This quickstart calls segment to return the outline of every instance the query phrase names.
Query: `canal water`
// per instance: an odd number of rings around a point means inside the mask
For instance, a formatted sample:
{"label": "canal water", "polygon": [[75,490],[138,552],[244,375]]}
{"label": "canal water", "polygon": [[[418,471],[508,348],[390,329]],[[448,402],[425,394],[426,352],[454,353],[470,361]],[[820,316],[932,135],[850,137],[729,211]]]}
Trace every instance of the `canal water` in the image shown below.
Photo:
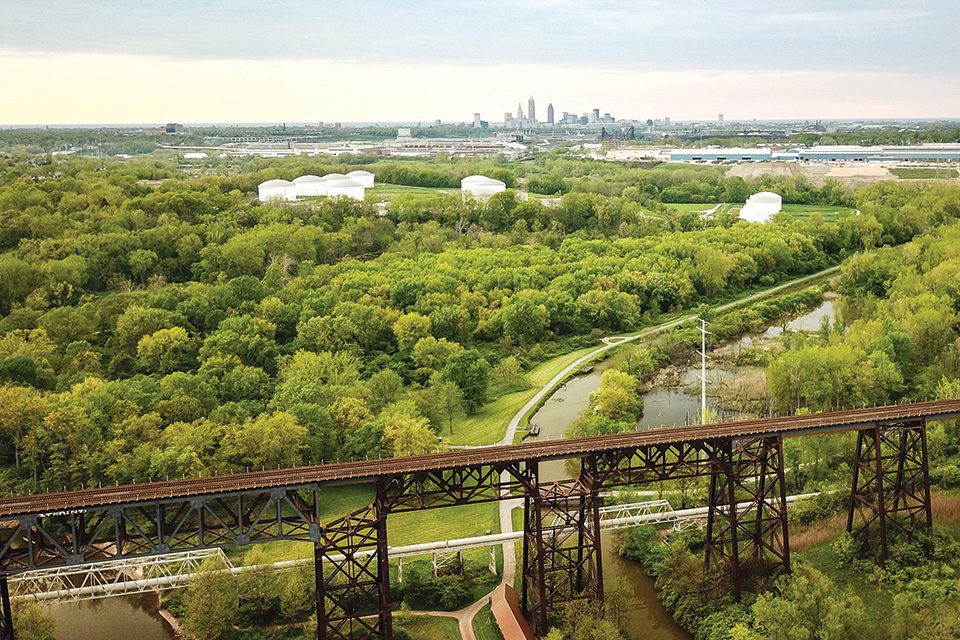
{"label": "canal water", "polygon": [[49,609],[55,623],[54,636],[59,640],[171,640],[176,638],[156,612],[159,606],[159,598],[156,593],[149,593],[95,600],[51,605]]}
{"label": "canal water", "polygon": [[658,600],[654,581],[637,563],[622,557],[618,554],[619,542],[617,534],[611,530],[601,531],[601,546],[605,586],[609,586],[616,577],[622,577],[634,592],[634,604],[627,617],[628,634],[636,640],[688,640],[693,637],[677,624]]}

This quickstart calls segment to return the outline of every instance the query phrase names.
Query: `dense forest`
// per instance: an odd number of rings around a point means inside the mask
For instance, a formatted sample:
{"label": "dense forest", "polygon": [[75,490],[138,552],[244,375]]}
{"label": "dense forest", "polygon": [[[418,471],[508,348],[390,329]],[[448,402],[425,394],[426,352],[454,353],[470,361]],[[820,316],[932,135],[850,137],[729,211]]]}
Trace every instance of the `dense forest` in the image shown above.
{"label": "dense forest", "polygon": [[[656,317],[832,265],[861,249],[902,242],[959,214],[954,188],[886,185],[850,192],[833,183],[817,190],[792,178],[763,179],[753,186],[715,170],[628,167],[566,158],[559,153],[529,165],[484,161],[365,164],[382,178],[410,184],[497,170],[525,179],[541,174],[564,182],[570,191],[550,206],[511,189],[486,201],[465,200],[453,193],[400,194],[385,205],[331,198],[285,205],[262,204],[255,199],[256,184],[264,178],[348,170],[350,165],[322,165],[306,159],[214,163],[195,178],[160,157],[104,163],[93,160],[7,157],[0,169],[0,314],[0,391],[5,399],[0,431],[3,491],[22,492],[362,456],[428,452],[459,418],[483,405],[499,378],[609,333],[635,330]],[[856,205],[862,213],[800,221],[782,214],[773,225],[743,224],[727,214],[708,218],[672,209],[664,202],[683,192],[688,200],[725,198],[767,186],[775,179],[787,199]]]}
{"label": "dense forest", "polygon": [[[540,362],[691,309],[708,315],[717,339],[728,338],[818,301],[826,287],[784,295],[713,318],[709,307],[841,263],[839,316],[816,335],[787,335],[778,349],[742,355],[766,369],[772,411],[791,413],[960,394],[960,189],[950,182],[886,183],[852,189],[830,181],[816,188],[800,177],[767,176],[750,181],[727,176],[724,168],[605,163],[579,158],[562,149],[519,162],[484,160],[384,161],[375,157],[259,159],[211,158],[191,163],[166,150],[125,161],[13,153],[0,160],[0,495],[363,457],[417,454],[435,450],[460,424]],[[952,528],[939,526],[932,557],[904,544],[886,570],[874,569],[848,537],[800,551],[796,574],[765,594],[733,604],[722,576],[701,569],[702,534],[675,536],[665,545],[651,529],[637,528],[623,538],[623,554],[648,566],[672,615],[698,638],[931,637],[960,623],[960,590],[950,572],[960,554]],[[212,571],[172,604],[194,631],[217,619],[207,638],[241,627],[306,620],[313,606],[309,572],[249,575],[236,584]],[[588,413],[573,426],[577,435],[633,429],[644,380],[699,342],[699,333],[682,327],[626,354],[622,368],[605,371]],[[849,494],[850,437],[815,437],[785,446],[790,491],[823,491],[815,505],[790,511],[796,527],[838,536],[834,522]],[[260,203],[255,188],[263,180],[361,169],[373,170],[382,186],[362,201],[318,198],[296,203]],[[484,564],[461,580],[416,575],[395,592],[410,606],[459,607],[490,579]],[[818,205],[825,212],[798,217],[783,212],[767,225],[742,223],[734,213],[705,214],[695,203],[740,202],[761,188],[778,191],[790,205]],[[551,638],[619,638],[627,595],[617,585],[605,610],[568,611]],[[945,423],[929,432],[936,489],[960,487],[960,429]],[[512,188],[485,200],[464,199],[457,190],[460,179],[478,172],[499,178]],[[851,572],[883,594],[871,598]],[[924,602],[936,602],[936,615],[919,616]],[[889,604],[895,615],[863,617]],[[264,562],[259,547],[246,561]]]}

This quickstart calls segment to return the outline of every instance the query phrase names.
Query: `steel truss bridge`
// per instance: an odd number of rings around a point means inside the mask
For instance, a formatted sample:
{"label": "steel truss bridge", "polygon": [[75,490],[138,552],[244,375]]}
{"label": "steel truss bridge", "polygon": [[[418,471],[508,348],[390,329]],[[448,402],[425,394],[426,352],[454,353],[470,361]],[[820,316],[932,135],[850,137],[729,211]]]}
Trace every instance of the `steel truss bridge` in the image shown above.
{"label": "steel truss bridge", "polygon": [[[761,589],[790,567],[783,453],[783,438],[846,431],[858,431],[848,528],[878,562],[884,563],[895,535],[929,542],[932,536],[926,422],[960,417],[960,400],[950,400],[496,447],[436,454],[25,496],[0,500],[0,640],[14,638],[7,576],[31,570],[280,540],[313,542],[317,589],[318,635],[320,639],[392,638],[387,531],[388,514],[520,497],[524,499],[521,607],[539,634],[546,634],[551,616],[561,603],[603,599],[603,579],[600,555],[601,490],[680,478],[709,477],[705,563],[725,568],[738,600],[745,585]],[[331,522],[320,521],[320,509],[327,489],[347,483],[374,483],[377,497],[371,505]],[[539,462],[578,457],[582,465],[577,479],[540,483]]]}

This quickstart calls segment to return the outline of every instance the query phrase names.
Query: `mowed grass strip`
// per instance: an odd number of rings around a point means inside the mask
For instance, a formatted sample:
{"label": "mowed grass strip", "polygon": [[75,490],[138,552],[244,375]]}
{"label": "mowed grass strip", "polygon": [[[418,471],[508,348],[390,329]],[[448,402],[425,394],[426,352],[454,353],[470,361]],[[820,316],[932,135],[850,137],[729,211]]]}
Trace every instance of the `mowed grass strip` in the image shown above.
{"label": "mowed grass strip", "polygon": [[375,187],[371,189],[367,189],[366,194],[371,194],[380,199],[388,199],[402,195],[426,195],[449,194],[460,194],[460,188],[444,187],[427,187],[400,185],[380,183],[375,183]]}
{"label": "mowed grass strip", "polygon": [[402,546],[485,535],[487,531],[494,533],[500,533],[498,503],[488,502],[400,513],[388,516],[387,523],[388,542],[390,546]]}
{"label": "mowed grass strip", "polygon": [[415,640],[460,640],[461,637],[457,620],[451,617],[420,616],[408,614],[394,617],[394,625],[404,630]]}
{"label": "mowed grass strip", "polygon": [[472,622],[473,630],[477,640],[504,640],[491,609],[489,603],[479,611]]}
{"label": "mowed grass strip", "polygon": [[483,406],[475,413],[460,420],[454,424],[452,435],[444,435],[445,442],[455,445],[483,445],[494,444],[503,438],[510,421],[537,392],[562,370],[597,347],[595,346],[582,349],[562,355],[540,364],[525,375],[525,379],[534,386],[524,390],[506,394]]}

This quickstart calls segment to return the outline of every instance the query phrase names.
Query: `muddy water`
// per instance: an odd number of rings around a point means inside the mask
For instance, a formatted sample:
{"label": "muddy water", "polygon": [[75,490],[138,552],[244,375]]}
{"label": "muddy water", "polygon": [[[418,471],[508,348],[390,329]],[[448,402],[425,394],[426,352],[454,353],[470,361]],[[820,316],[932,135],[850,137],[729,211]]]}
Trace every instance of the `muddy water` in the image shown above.
{"label": "muddy water", "polygon": [[52,605],[48,608],[55,621],[54,637],[60,640],[166,640],[175,638],[156,612],[159,605],[159,598],[155,593]]}
{"label": "muddy water", "polygon": [[647,575],[637,563],[620,557],[617,552],[619,544],[617,533],[608,530],[601,533],[604,581],[609,587],[615,577],[621,577],[633,588],[635,604],[628,615],[627,627],[631,637],[637,640],[688,640],[692,637],[676,623],[658,600],[654,580]]}

